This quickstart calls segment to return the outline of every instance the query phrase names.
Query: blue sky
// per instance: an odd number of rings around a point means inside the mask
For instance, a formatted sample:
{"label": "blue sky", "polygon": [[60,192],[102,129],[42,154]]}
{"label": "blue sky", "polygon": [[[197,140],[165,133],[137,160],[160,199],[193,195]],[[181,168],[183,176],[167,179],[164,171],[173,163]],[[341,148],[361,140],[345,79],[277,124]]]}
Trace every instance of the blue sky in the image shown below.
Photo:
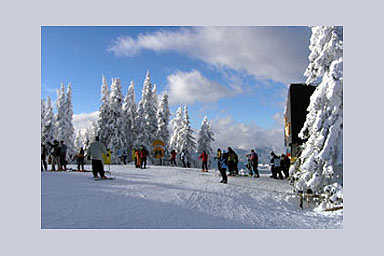
{"label": "blue sky", "polygon": [[[308,63],[310,28],[306,27],[73,27],[50,27],[41,27],[41,98],[50,96],[54,102],[56,98],[56,91],[61,82],[72,83],[74,122],[84,122],[96,117],[89,114],[99,110],[100,101],[101,76],[105,75],[109,84],[112,77],[120,77],[124,95],[131,80],[134,80],[137,102],[141,96],[141,90],[147,69],[151,70],[151,82],[156,84],[158,93],[168,92],[170,100],[172,114],[183,102],[188,104],[192,127],[198,129],[204,116],[207,115],[216,130],[217,136],[230,139],[230,133],[235,133],[239,136],[247,132],[255,135],[246,134],[231,141],[222,141],[217,137],[218,144],[228,144],[235,145],[241,141],[252,140],[251,145],[262,145],[253,141],[262,141],[262,133],[269,137],[269,143],[281,146],[282,140],[279,133],[282,129],[281,119],[289,83],[304,82],[303,74]],[[274,138],[272,134],[279,134],[278,138]]]}

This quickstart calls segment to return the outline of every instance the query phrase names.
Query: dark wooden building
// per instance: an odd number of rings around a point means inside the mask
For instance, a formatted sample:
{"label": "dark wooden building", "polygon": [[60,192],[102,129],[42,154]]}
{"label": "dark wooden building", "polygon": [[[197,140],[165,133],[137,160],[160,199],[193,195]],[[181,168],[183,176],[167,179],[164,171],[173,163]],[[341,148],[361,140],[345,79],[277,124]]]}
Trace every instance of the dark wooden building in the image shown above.
{"label": "dark wooden building", "polygon": [[289,88],[286,106],[286,112],[284,118],[285,130],[284,128],[285,146],[292,157],[297,157],[298,152],[298,148],[304,141],[298,137],[306,119],[307,111],[307,107],[309,106],[310,98],[316,87],[304,84],[291,84]]}

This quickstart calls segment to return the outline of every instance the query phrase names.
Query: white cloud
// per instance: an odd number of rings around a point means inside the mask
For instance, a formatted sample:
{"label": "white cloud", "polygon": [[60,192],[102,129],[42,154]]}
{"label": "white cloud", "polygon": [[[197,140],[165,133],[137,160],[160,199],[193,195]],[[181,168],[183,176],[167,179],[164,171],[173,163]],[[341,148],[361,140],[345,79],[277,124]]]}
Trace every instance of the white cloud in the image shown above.
{"label": "white cloud", "polygon": [[212,128],[215,134],[215,147],[226,148],[229,146],[245,150],[249,150],[256,147],[267,147],[272,149],[278,152],[283,152],[284,147],[283,142],[283,128],[275,129],[265,129],[253,124],[247,124],[235,122],[231,117],[227,116],[227,117],[220,119],[210,121],[212,124]]}
{"label": "white cloud", "polygon": [[160,30],[156,32],[152,33],[141,34],[134,38],[128,36],[117,38],[108,50],[118,56],[133,56],[137,54],[142,50],[151,50],[157,52],[167,52],[174,51],[205,62],[219,68],[228,68],[246,73],[252,75],[259,80],[272,80],[285,83],[299,82],[303,81],[303,74],[306,68],[308,61],[309,49],[308,49],[310,33],[309,28],[301,27],[251,27],[202,27],[184,28],[174,31]]}
{"label": "white cloud", "polygon": [[221,98],[231,96],[234,92],[214,81],[211,81],[204,77],[201,73],[196,70],[189,72],[184,72],[178,71],[171,75],[167,77],[168,84],[167,85],[167,89],[169,97],[169,101],[171,105],[176,104],[182,104],[184,103],[191,104],[198,101],[204,103],[211,102],[215,102]]}
{"label": "white cloud", "polygon": [[74,114],[73,117],[73,123],[75,130],[75,131],[80,130],[82,130],[89,127],[91,125],[92,121],[97,121],[99,115],[99,111],[94,111],[96,112],[86,113]]}

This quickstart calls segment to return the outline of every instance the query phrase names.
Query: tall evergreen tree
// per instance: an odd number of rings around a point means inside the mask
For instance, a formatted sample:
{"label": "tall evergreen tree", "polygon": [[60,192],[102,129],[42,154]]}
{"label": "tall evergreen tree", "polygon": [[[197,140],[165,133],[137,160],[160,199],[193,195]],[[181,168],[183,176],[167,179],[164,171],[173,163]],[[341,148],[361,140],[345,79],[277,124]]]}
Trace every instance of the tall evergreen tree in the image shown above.
{"label": "tall evergreen tree", "polygon": [[101,94],[101,105],[99,111],[99,117],[97,123],[98,128],[97,129],[96,133],[99,137],[101,142],[105,145],[107,146],[109,144],[111,131],[110,124],[111,119],[110,100],[109,90],[108,85],[104,76],[102,77]]}
{"label": "tall evergreen tree", "polygon": [[180,152],[184,150],[186,154],[186,158],[192,160],[192,152],[195,152],[196,148],[196,144],[195,139],[193,135],[193,131],[191,127],[189,117],[187,105],[185,105],[184,108],[183,124],[179,134],[178,141],[179,150]]}
{"label": "tall evergreen tree", "polygon": [[52,143],[56,136],[55,121],[55,116],[53,110],[52,103],[50,98],[48,95],[47,99],[44,118],[43,117],[44,122],[42,126],[42,138],[41,138],[43,143],[47,142],[51,142]]}
{"label": "tall evergreen tree", "polygon": [[158,139],[163,141],[164,143],[168,144],[170,135],[168,129],[170,113],[168,103],[168,96],[167,94],[163,94],[163,96],[158,108],[157,113],[157,123],[158,127],[157,134]]}
{"label": "tall evergreen tree", "polygon": [[198,137],[198,147],[197,151],[198,153],[202,153],[204,150],[208,155],[212,154],[213,150],[212,152],[211,144],[214,140],[214,134],[212,131],[210,123],[209,124],[207,116],[205,116],[202,122]]}
{"label": "tall evergreen tree", "polygon": [[61,86],[59,90],[57,90],[56,111],[56,124],[55,122],[56,128],[56,139],[59,141],[65,141],[66,137],[66,128],[67,118],[66,111],[67,111],[65,95],[65,88],[64,83],[61,83]]}
{"label": "tall evergreen tree", "polygon": [[42,144],[44,142],[43,137],[44,137],[43,134],[43,127],[45,122],[44,118],[45,120],[46,108],[46,103],[45,99],[42,99],[41,102],[41,140]]}
{"label": "tall evergreen tree", "polygon": [[299,135],[303,139],[307,139],[306,143],[302,146],[303,150],[295,164],[291,169],[294,176],[294,186],[296,190],[303,191],[310,189],[315,193],[331,192],[332,196],[338,195],[342,197],[343,173],[343,28],[330,26],[312,27],[312,35],[310,41],[310,47],[311,53],[309,57],[310,63],[305,74],[307,78],[307,84],[312,84],[318,86],[310,98],[310,103],[308,107],[308,114],[304,125]]}
{"label": "tall evergreen tree", "polygon": [[134,87],[134,83],[132,80],[128,89],[128,92],[124,100],[123,106],[124,122],[127,147],[127,150],[130,152],[132,149],[137,136],[137,123],[136,125],[137,119],[137,111],[135,93]]}
{"label": "tall evergreen tree", "polygon": [[112,152],[112,163],[119,163],[118,155],[126,148],[126,139],[124,127],[124,120],[122,106],[123,100],[123,96],[121,90],[120,79],[117,78],[113,80],[111,87],[110,102],[111,117],[110,122],[111,132],[108,147]]}
{"label": "tall evergreen tree", "polygon": [[169,140],[169,150],[176,150],[178,153],[180,148],[178,143],[179,141],[180,130],[182,129],[183,123],[183,114],[182,107],[179,107],[176,112],[176,116],[175,118],[171,120],[170,124],[172,129],[172,133]]}
{"label": "tall evergreen tree", "polygon": [[67,146],[67,152],[70,156],[76,153],[76,151],[74,147],[74,139],[75,133],[72,120],[73,120],[73,115],[72,96],[72,92],[71,83],[69,83],[67,89],[65,102],[66,114],[65,119],[66,117],[65,133],[65,137],[64,141]]}
{"label": "tall evergreen tree", "polygon": [[157,131],[156,108],[154,105],[153,96],[152,85],[150,79],[150,74],[148,69],[146,76],[143,86],[142,93],[142,97],[138,105],[137,113],[138,113],[137,119],[138,129],[138,134],[135,145],[141,145],[145,146],[148,151],[152,153],[152,145],[153,141],[157,139],[156,136]]}

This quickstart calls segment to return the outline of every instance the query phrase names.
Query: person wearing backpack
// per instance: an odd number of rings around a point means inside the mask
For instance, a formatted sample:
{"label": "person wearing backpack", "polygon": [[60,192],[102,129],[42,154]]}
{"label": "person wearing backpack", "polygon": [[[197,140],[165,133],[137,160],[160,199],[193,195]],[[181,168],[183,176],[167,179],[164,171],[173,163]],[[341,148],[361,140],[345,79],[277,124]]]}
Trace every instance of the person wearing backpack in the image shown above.
{"label": "person wearing backpack", "polygon": [[253,177],[258,178],[260,177],[258,170],[258,156],[256,152],[252,148],[250,155],[250,164],[252,172]]}
{"label": "person wearing backpack", "polygon": [[237,155],[232,149],[233,148],[229,147],[228,148],[227,162],[229,171],[229,176],[235,176],[235,167],[236,163]]}

